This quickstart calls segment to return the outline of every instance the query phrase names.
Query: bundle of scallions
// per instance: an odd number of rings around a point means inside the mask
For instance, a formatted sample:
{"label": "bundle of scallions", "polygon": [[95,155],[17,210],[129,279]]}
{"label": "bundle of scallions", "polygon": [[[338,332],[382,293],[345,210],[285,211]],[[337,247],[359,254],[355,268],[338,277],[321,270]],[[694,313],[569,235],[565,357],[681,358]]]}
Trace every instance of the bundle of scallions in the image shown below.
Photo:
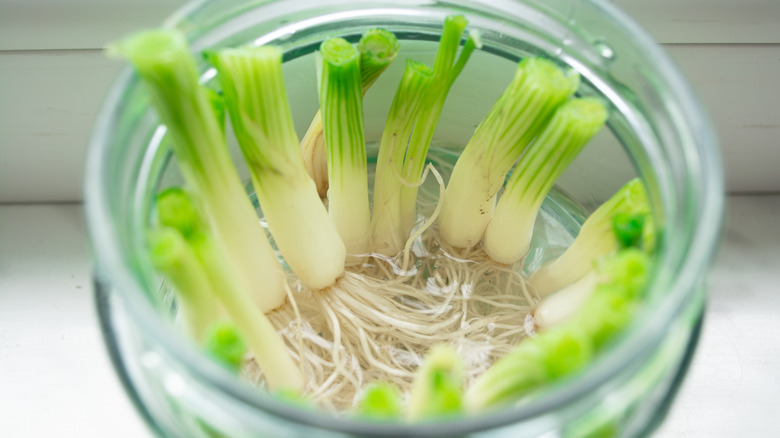
{"label": "bundle of scallions", "polygon": [[[392,33],[379,29],[367,31],[356,46],[337,36],[323,41],[316,57],[320,108],[300,143],[296,133],[284,84],[281,49],[271,46],[232,48],[206,52],[205,58],[216,70],[216,80],[201,84],[195,60],[182,34],[170,29],[144,31],[111,45],[110,54],[129,60],[148,91],[184,179],[184,187],[166,187],[156,196],[148,234],[148,257],[176,295],[179,322],[199,345],[244,378],[275,393],[326,409],[381,421],[414,421],[479,412],[528,398],[552,382],[576,374],[626,326],[640,305],[654,243],[647,199],[641,181],[632,180],[589,217],[568,250],[526,278],[521,268],[541,205],[558,177],[608,119],[605,104],[597,98],[576,97],[580,76],[545,58],[527,57],[519,62],[513,79],[474,132],[451,171],[446,190],[437,170],[426,157],[449,90],[482,42],[463,16],[448,16],[445,21],[433,66],[407,60],[388,114],[374,167],[368,168],[362,97],[399,53],[400,45]],[[283,259],[278,259],[227,150],[228,141],[238,141],[267,229]],[[441,188],[428,205],[421,201],[420,186],[430,171]]]}

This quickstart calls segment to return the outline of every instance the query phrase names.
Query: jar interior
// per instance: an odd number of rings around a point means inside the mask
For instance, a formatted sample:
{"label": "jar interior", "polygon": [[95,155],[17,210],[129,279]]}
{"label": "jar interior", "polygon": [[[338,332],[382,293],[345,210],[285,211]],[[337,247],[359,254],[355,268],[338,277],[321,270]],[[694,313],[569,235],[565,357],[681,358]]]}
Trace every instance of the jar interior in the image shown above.
{"label": "jar interior", "polygon": [[[189,20],[180,20],[176,25],[189,34],[193,50],[248,45],[274,44],[284,49],[284,75],[296,130],[301,138],[318,107],[314,52],[324,38],[337,35],[354,42],[367,30],[378,26],[395,32],[401,43],[401,54],[366,95],[364,103],[367,143],[379,141],[388,109],[407,58],[432,64],[441,25],[445,15],[455,12],[467,13],[470,29],[481,31],[483,47],[476,52],[451,90],[435,134],[432,150],[438,159],[452,161],[512,77],[519,58],[540,55],[579,72],[582,80],[578,96],[598,96],[609,105],[608,127],[595,137],[560,179],[543,206],[545,219],[540,227],[557,227],[563,237],[559,245],[546,252],[538,250],[535,265],[560,253],[577,232],[586,215],[615,192],[624,183],[638,174],[646,184],[658,226],[663,228],[668,207],[676,204],[679,189],[673,188],[675,172],[666,165],[678,153],[662,147],[657,134],[668,134],[671,125],[646,117],[665,104],[661,96],[649,101],[646,96],[657,92],[655,74],[627,58],[639,56],[606,43],[615,41],[589,33],[572,21],[571,15],[553,14],[542,5],[512,4],[519,9],[512,17],[502,15],[500,6],[471,11],[466,3],[448,7],[412,5],[367,6],[363,9],[310,6],[285,9],[274,3],[241,12],[224,11],[225,20],[213,20],[209,26],[201,26],[195,9]],[[108,140],[114,147],[107,163],[109,207],[120,251],[118,262],[131,270],[133,279],[160,316],[172,323],[175,313],[175,303],[145,256],[144,239],[154,196],[161,188],[182,184],[183,180],[165,140],[165,132],[151,108],[142,86],[131,78],[119,97],[122,103],[113,120],[115,134]],[[248,170],[234,141],[228,140],[231,154],[249,195],[253,197]],[[200,62],[202,82],[217,89],[214,70]],[[580,11],[586,19],[590,10],[585,8]],[[525,21],[518,21],[517,16],[526,16]]]}

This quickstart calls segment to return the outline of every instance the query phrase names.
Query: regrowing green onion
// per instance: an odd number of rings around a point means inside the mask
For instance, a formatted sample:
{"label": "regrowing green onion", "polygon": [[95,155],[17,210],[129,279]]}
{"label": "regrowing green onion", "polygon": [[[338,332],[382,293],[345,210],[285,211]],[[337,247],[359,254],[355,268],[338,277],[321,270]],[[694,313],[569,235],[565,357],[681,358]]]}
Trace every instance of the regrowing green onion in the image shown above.
{"label": "regrowing green onion", "polygon": [[205,272],[204,272],[196,255],[179,231],[173,228],[166,227],[149,231],[148,238],[149,254],[155,267],[173,286],[177,293],[180,315],[187,330],[194,339],[200,342],[205,339],[208,327],[220,318],[220,308]]}
{"label": "regrowing green onion", "polygon": [[478,127],[458,159],[448,184],[439,221],[439,228],[442,239],[454,247],[471,248],[481,241],[488,223],[492,219],[496,195],[503,185],[506,175],[526,148],[548,121],[557,107],[579,87],[579,75],[572,71],[565,73],[552,62],[542,58],[524,58],[518,65],[513,80]]}
{"label": "regrowing green onion", "polygon": [[480,412],[494,406],[517,401],[549,380],[544,365],[544,358],[545,352],[540,344],[531,339],[520,343],[516,348],[494,364],[471,385],[465,394],[465,402],[466,410],[470,412]]}
{"label": "regrowing green onion", "polygon": [[504,191],[498,202],[492,218],[486,229],[483,245],[486,253],[495,261],[506,264],[516,263],[524,257],[529,249],[533,228],[537,214],[545,197],[557,179],[574,159],[585,145],[603,126],[607,118],[607,113],[601,101],[593,98],[571,99],[557,109],[551,120],[520,159],[507,183]]}
{"label": "regrowing green onion", "polygon": [[266,312],[279,307],[285,300],[284,273],[263,231],[234,167],[226,146],[224,136],[207,91],[198,82],[198,72],[183,35],[174,30],[154,30],[133,35],[109,47],[109,54],[126,59],[133,65],[149,91],[155,108],[172,139],[174,154],[185,179],[202,201],[208,223],[214,228],[214,238],[231,251],[227,254],[239,280],[250,293],[255,304]]}
{"label": "regrowing green onion", "polygon": [[400,45],[394,33],[381,29],[371,29],[363,34],[358,44],[358,49],[360,53],[360,67],[362,88],[362,92],[365,94],[387,68],[396,58],[400,49]]}
{"label": "regrowing green onion", "polygon": [[459,415],[463,409],[463,365],[460,357],[452,348],[443,345],[433,346],[426,356],[424,361],[417,371],[412,386],[408,406],[407,418],[413,421]]}
{"label": "regrowing green onion", "polygon": [[[541,328],[547,328],[558,325],[572,317],[590,296],[599,280],[595,270],[596,266],[603,258],[614,254],[622,248],[645,247],[650,251],[654,240],[648,201],[641,180],[635,179],[625,185],[614,195],[591,214],[585,222],[570,247],[558,258],[539,269],[529,278],[529,282],[544,299],[532,311],[536,325]],[[651,230],[645,231],[645,222]],[[645,246],[645,239],[651,242]]]}
{"label": "regrowing green onion", "polygon": [[[401,46],[394,34],[382,29],[372,29],[363,34],[358,45],[362,93],[365,94],[396,57]],[[314,181],[320,196],[326,197],[329,185],[325,143],[323,132],[321,111],[317,111],[307,131],[303,137],[300,147],[304,158],[304,163],[307,171]]]}
{"label": "regrowing green onion", "polygon": [[379,421],[384,421],[397,420],[401,418],[403,410],[403,401],[397,387],[388,383],[375,383],[367,386],[361,399],[356,406],[355,413],[358,417]]}
{"label": "regrowing green onion", "polygon": [[378,154],[374,186],[372,222],[371,227],[371,251],[390,256],[397,255],[407,238],[402,231],[400,206],[401,186],[399,180],[403,172],[403,161],[409,137],[415,125],[416,120],[422,108],[423,98],[433,78],[432,70],[424,64],[409,59],[406,64],[402,79],[394,97],[383,133]]}
{"label": "regrowing green onion", "polygon": [[599,280],[592,294],[569,321],[542,331],[536,337],[527,339],[520,343],[513,352],[498,361],[475,381],[466,393],[466,405],[471,412],[478,412],[519,400],[545,385],[578,372],[589,362],[593,354],[603,349],[631,320],[636,311],[647,280],[651,262],[647,254],[634,248],[622,250],[606,260],[599,266],[598,273]]}
{"label": "regrowing green onion", "polygon": [[[591,259],[592,270],[576,281],[562,288],[553,294],[548,296],[537,305],[532,312],[536,326],[543,329],[558,325],[570,319],[587,301],[595,289],[597,284],[605,280],[599,277],[608,276],[629,289],[628,295],[633,298],[644,283],[646,275],[644,264],[641,260],[637,261],[637,257],[633,251],[624,251],[623,256],[614,260],[608,257],[617,253],[619,248],[615,240],[625,239],[631,236],[630,241],[634,242],[634,246],[621,248],[625,250],[629,248],[639,249],[641,242],[639,238],[643,233],[642,229],[645,217],[649,217],[648,212],[629,216],[639,226],[631,225],[629,232],[616,226],[615,236],[623,236],[616,239],[610,236],[601,236],[611,242],[616,247],[613,251],[602,254],[598,254]],[[612,223],[623,224],[624,212],[614,214]],[[548,271],[548,275],[553,275],[561,267],[556,267],[553,271]],[[585,232],[595,232],[593,227]]]}
{"label": "regrowing green onion", "polygon": [[[409,141],[404,162],[402,177],[407,182],[415,182],[421,178],[427,154],[447,96],[455,80],[460,74],[474,51],[482,46],[480,34],[475,31],[470,32],[463,48],[456,59],[457,50],[464,30],[468,22],[464,16],[446,16],[438,51],[434,61],[432,83],[424,97],[423,106]],[[404,234],[409,234],[417,218],[416,209],[418,186],[407,184],[401,187],[401,229]]]}
{"label": "regrowing green onion", "polygon": [[221,131],[224,137],[225,131],[225,124],[226,114],[225,103],[223,98],[220,94],[215,91],[211,89],[207,88],[207,93],[213,110],[218,122],[220,126]]}
{"label": "regrowing green onion", "polygon": [[583,224],[577,236],[567,250],[558,258],[543,266],[529,277],[529,282],[542,298],[547,295],[575,282],[593,270],[594,263],[600,258],[618,251],[622,247],[631,246],[638,243],[642,233],[645,217],[649,217],[650,209],[642,182],[638,179],[633,179],[619,190],[607,201],[594,211]]}
{"label": "regrowing green onion", "polygon": [[330,216],[349,253],[355,261],[361,260],[353,256],[367,254],[369,249],[370,218],[367,165],[365,143],[361,83],[360,58],[358,50],[345,40],[340,38],[332,38],[323,42],[320,48],[321,68],[320,102],[327,156],[329,183],[328,199]]}
{"label": "regrowing green onion", "polygon": [[346,253],[344,245],[317,193],[315,185],[305,170],[292,120],[281,68],[282,53],[278,48],[265,46],[222,50],[209,54],[208,58],[216,68],[223,91],[230,120],[249,169],[259,202],[275,241],[286,261],[304,285],[313,289],[321,289],[331,286],[344,272]]}
{"label": "regrowing green onion", "polygon": [[232,371],[237,372],[240,368],[247,351],[247,346],[242,336],[235,325],[229,322],[222,321],[211,325],[208,329],[205,341],[205,349],[212,357]]}
{"label": "regrowing green onion", "polygon": [[380,145],[374,189],[374,210],[372,220],[372,250],[383,255],[394,256],[401,250],[409,235],[416,218],[417,187],[416,182],[421,178],[428,150],[446,98],[452,85],[464,67],[474,50],[482,45],[478,33],[471,32],[459,56],[456,56],[464,30],[468,22],[463,16],[453,15],[445,19],[441,38],[432,70],[417,62],[408,62],[404,75],[393,102]]}
{"label": "regrowing green onion", "polygon": [[[275,389],[285,388],[296,391],[302,390],[304,382],[299,370],[289,354],[284,343],[266,316],[253,304],[245,287],[238,280],[237,273],[227,256],[227,250],[215,239],[209,229],[201,226],[204,222],[199,216],[197,205],[187,193],[179,189],[169,189],[159,196],[157,202],[159,218],[167,239],[173,239],[174,245],[184,247],[179,252],[183,254],[189,264],[187,270],[181,274],[187,278],[170,277],[170,269],[161,271],[182,286],[197,284],[210,287],[198,292],[216,297],[241,332],[263,373],[270,388]],[[161,249],[172,244],[161,245],[159,233],[152,232],[153,239],[150,249],[153,260],[159,259]],[[198,315],[212,315],[220,308],[212,302],[212,309],[189,306]],[[174,233],[180,237],[180,241],[173,237]],[[198,262],[193,266],[192,258]],[[215,322],[213,317],[209,322]]]}

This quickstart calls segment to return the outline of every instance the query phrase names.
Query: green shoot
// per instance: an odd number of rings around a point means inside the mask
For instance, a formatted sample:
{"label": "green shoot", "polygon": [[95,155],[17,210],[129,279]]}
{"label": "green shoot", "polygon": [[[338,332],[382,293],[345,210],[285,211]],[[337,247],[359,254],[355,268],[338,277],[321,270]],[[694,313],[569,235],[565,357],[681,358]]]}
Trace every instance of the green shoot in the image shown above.
{"label": "green shoot", "polygon": [[478,412],[493,407],[513,402],[530,393],[565,376],[573,374],[585,366],[592,358],[592,348],[589,339],[573,328],[546,331],[536,337],[525,340],[513,351],[498,361],[474,382],[466,395],[466,404],[470,412]]}
{"label": "green shoot", "polygon": [[206,337],[205,344],[205,349],[212,357],[232,371],[237,372],[240,368],[247,350],[246,344],[242,336],[234,324],[227,322],[218,322],[209,327]]}
{"label": "green shoot", "polygon": [[579,75],[571,70],[565,73],[552,62],[541,58],[525,58],[519,63],[513,80],[479,126],[459,157],[449,181],[439,221],[439,229],[443,240],[456,247],[471,248],[481,241],[488,223],[492,217],[497,193],[504,183],[506,175],[528,145],[545,125],[557,107],[579,87]]}
{"label": "green shoot", "polygon": [[616,253],[620,248],[639,243],[642,235],[645,217],[649,217],[650,209],[642,182],[638,179],[633,179],[625,185],[591,214],[583,224],[577,236],[567,250],[558,258],[542,267],[530,276],[529,281],[539,295],[543,297],[577,281],[593,270],[595,262],[605,256]]}
{"label": "green shoot", "polygon": [[[164,192],[157,200],[159,221],[166,226],[180,226],[174,232],[180,236],[187,235],[186,242],[182,236],[183,245],[196,261],[192,268],[185,272],[187,285],[191,287],[208,285],[211,295],[217,297],[237,328],[242,334],[257,363],[263,371],[270,389],[288,388],[299,392],[303,387],[303,378],[288,352],[283,340],[277,333],[265,314],[252,304],[248,291],[240,281],[224,247],[214,237],[209,229],[199,227],[204,221],[199,217],[197,206],[186,192],[179,189],[172,189]],[[154,260],[157,246],[152,246],[152,255]],[[185,284],[179,279],[183,291]],[[186,296],[187,292],[183,292],[181,296]]]}
{"label": "green shoot", "polygon": [[208,327],[221,317],[219,305],[205,272],[201,268],[198,258],[179,231],[173,228],[166,227],[152,230],[148,234],[148,244],[150,258],[156,269],[170,282],[177,293],[179,312],[186,330],[197,342],[201,342],[206,338]]}
{"label": "green shoot", "polygon": [[153,103],[172,140],[174,154],[187,184],[192,187],[202,201],[208,224],[213,230],[214,238],[231,251],[226,255],[236,271],[237,278],[250,293],[255,304],[264,311],[269,311],[283,304],[286,295],[284,273],[268,241],[242,185],[227,149],[223,133],[206,89],[199,84],[197,69],[184,37],[176,30],[155,30],[136,34],[109,47],[109,53],[127,60],[133,65],[150,93]]}
{"label": "green shoot", "polygon": [[302,283],[312,289],[321,289],[331,286],[344,272],[346,249],[317,193],[315,185],[306,172],[294,128],[281,68],[282,52],[276,47],[263,46],[223,50],[209,54],[208,58],[216,68],[223,91],[232,126],[245,159],[248,164],[256,194],[275,241],[286,261]]}
{"label": "green shoot", "polygon": [[[396,57],[400,48],[400,44],[393,33],[380,29],[373,29],[364,33],[357,47],[360,53],[360,64],[361,86],[364,95],[367,91],[392,62]],[[323,132],[321,111],[317,111],[308,129],[301,142],[300,146],[307,172],[314,181],[321,198],[326,197],[329,185],[325,143]]]}
{"label": "green shoot", "polygon": [[649,277],[650,261],[647,253],[637,248],[628,248],[618,252],[616,256],[608,258],[597,264],[597,272],[602,278],[601,283],[615,285],[619,285],[622,291],[621,294],[629,298],[634,299],[638,297],[643,291]]}
{"label": "green shoot", "polygon": [[403,408],[403,401],[400,393],[395,385],[388,383],[374,383],[367,387],[363,396],[356,406],[355,414],[359,417],[379,421],[391,421],[401,419]]}
{"label": "green shoot", "polygon": [[395,59],[400,49],[400,44],[394,34],[382,29],[372,29],[363,34],[358,44],[358,49],[360,53],[360,64],[362,91],[365,94],[387,68]]}
{"label": "green shoot", "polygon": [[202,223],[200,219],[200,214],[193,198],[185,191],[178,187],[173,187],[164,190],[157,195],[155,206],[156,208],[157,219],[160,225],[177,229],[185,239],[190,239],[197,235],[208,231],[206,224]]}
{"label": "green shoot", "polygon": [[406,237],[402,231],[400,207],[401,185],[398,180],[403,170],[403,161],[408,139],[414,128],[416,120],[423,106],[424,98],[433,78],[433,71],[427,66],[419,62],[407,60],[404,73],[393,100],[380,144],[377,161],[374,187],[373,212],[371,227],[371,251],[394,257],[403,247]]}
{"label": "green shoot", "polygon": [[407,416],[410,421],[459,415],[463,409],[463,372],[461,360],[457,353],[450,347],[440,345],[434,347],[428,352],[423,363],[417,371],[412,386],[408,407]]}
{"label": "green shoot", "polygon": [[544,361],[545,352],[535,338],[530,338],[520,343],[515,349],[492,365],[487,371],[477,378],[465,394],[465,405],[468,412],[480,412],[495,406],[502,405],[519,400],[523,396],[536,389],[548,381]]}
{"label": "green shoot", "polygon": [[[456,60],[456,55],[463,32],[468,22],[464,16],[453,15],[446,17],[440,42],[434,62],[432,82],[424,97],[423,106],[409,141],[404,160],[402,177],[404,181],[413,183],[420,179],[425,165],[425,159],[447,96],[455,80],[460,74],[474,50],[481,48],[481,40],[477,31],[470,32],[466,42]],[[404,236],[408,236],[417,220],[416,209],[418,186],[403,185],[401,189],[401,231]]]}
{"label": "green shoot", "polygon": [[321,68],[320,102],[326,148],[330,189],[328,195],[329,213],[344,243],[351,262],[361,261],[358,255],[367,254],[369,249],[370,219],[367,167],[364,130],[361,83],[360,56],[358,50],[345,40],[340,38],[331,38],[322,43],[320,48]]}
{"label": "green shoot", "polygon": [[597,269],[598,280],[591,294],[570,319],[554,327],[543,330],[535,337],[524,340],[509,354],[495,363],[488,371],[478,378],[466,394],[466,403],[470,411],[480,411],[519,400],[541,387],[574,374],[586,366],[594,354],[602,350],[630,323],[638,308],[651,268],[650,257],[644,252],[635,248],[622,250],[601,262]]}
{"label": "green shoot", "polygon": [[374,191],[374,212],[372,220],[372,251],[389,256],[395,256],[403,247],[416,219],[417,186],[411,186],[421,178],[426,156],[448,92],[474,50],[481,45],[479,34],[472,32],[460,53],[456,58],[463,32],[468,22],[464,16],[452,16],[446,18],[432,71],[420,63],[407,62],[405,73],[394,99],[380,145]]}
{"label": "green shoot", "polygon": [[638,307],[650,274],[652,263],[650,256],[645,252],[636,248],[629,248],[620,251],[615,255],[604,260],[596,266],[600,280],[591,297],[571,320],[571,326],[576,327],[591,338],[595,349],[600,350],[632,321]]}
{"label": "green shoot", "polygon": [[593,349],[590,338],[585,334],[574,327],[567,327],[561,330],[551,330],[541,333],[534,339],[545,353],[542,358],[548,380],[552,381],[575,373],[586,366],[591,360],[593,353]]}
{"label": "green shoot", "polygon": [[640,214],[631,215],[626,213],[618,213],[613,220],[613,230],[619,243],[622,248],[637,246],[641,243],[642,236],[646,215]]}
{"label": "green shoot", "polygon": [[483,243],[485,251],[494,261],[506,264],[516,263],[524,257],[529,249],[533,228],[537,214],[545,197],[557,179],[574,159],[589,140],[601,129],[607,118],[607,111],[599,100],[588,98],[569,100],[558,108],[550,121],[539,135],[533,144],[528,147],[515,168],[496,207],[493,217],[486,229]]}

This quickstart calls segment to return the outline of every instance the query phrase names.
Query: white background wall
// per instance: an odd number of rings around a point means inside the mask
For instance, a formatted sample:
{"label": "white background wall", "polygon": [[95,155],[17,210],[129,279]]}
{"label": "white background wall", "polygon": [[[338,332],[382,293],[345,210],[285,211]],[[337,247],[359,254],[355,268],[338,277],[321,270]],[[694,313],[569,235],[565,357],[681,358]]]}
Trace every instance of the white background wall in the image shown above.
{"label": "white background wall", "polygon": [[[133,30],[158,24],[184,1],[177,0],[0,0],[0,202],[80,201],[81,197],[81,178],[86,147],[92,123],[103,96],[121,64],[104,57],[100,49],[105,43]],[[614,0],[664,44],[686,74],[711,112],[721,138],[729,192],[780,192],[780,16],[780,0]]]}

